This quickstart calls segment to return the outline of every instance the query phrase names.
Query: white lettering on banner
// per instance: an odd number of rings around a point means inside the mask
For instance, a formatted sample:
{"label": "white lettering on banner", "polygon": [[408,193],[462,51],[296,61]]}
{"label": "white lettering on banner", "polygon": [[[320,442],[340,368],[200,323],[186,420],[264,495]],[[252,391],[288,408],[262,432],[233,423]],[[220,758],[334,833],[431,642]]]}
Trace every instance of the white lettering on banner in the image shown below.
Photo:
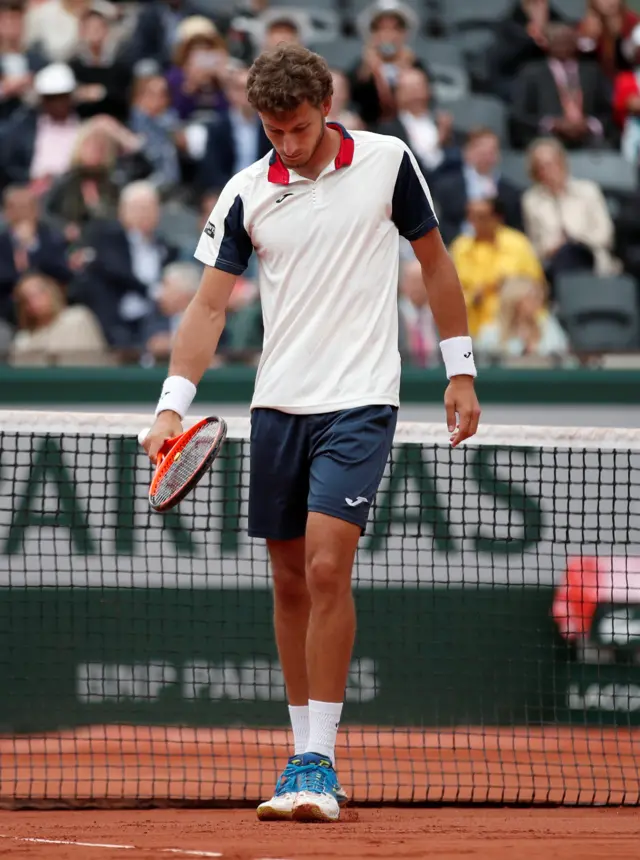
{"label": "white lettering on banner", "polygon": [[640,618],[634,616],[634,609],[628,607],[613,610],[603,615],[598,626],[598,630],[599,638],[605,643],[610,643],[621,646],[628,645],[630,641],[640,639]]}
{"label": "white lettering on banner", "polygon": [[578,711],[591,710],[630,713],[640,711],[640,686],[635,684],[615,683],[606,684],[596,683],[588,684],[582,693],[579,685],[574,683],[569,685],[567,693],[567,705],[569,709]]}
{"label": "white lettering on banner", "polygon": [[[76,674],[77,700],[84,704],[133,701],[144,702],[156,702],[166,689],[178,684],[183,699],[193,701],[271,701],[284,702],[286,698],[282,670],[277,662],[256,658],[243,661],[227,661],[215,663],[200,660],[188,662],[181,666],[163,662],[124,664],[90,662],[78,664]],[[380,693],[375,660],[369,658],[359,658],[351,662],[346,693],[346,701],[363,703],[373,701]]]}

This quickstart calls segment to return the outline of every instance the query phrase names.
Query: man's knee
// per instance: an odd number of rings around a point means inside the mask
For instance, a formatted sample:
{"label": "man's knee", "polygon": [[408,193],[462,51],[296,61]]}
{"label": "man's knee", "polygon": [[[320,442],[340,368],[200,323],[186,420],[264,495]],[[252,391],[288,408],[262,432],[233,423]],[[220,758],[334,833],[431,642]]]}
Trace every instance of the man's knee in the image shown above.
{"label": "man's knee", "polygon": [[325,600],[333,600],[351,590],[351,570],[345,570],[345,566],[336,554],[325,548],[314,553],[307,561],[306,574],[306,582],[312,602],[321,602]]}
{"label": "man's knee", "polygon": [[279,603],[289,603],[296,604],[302,600],[308,600],[308,593],[305,578],[304,554],[298,551],[298,547],[283,548],[281,545],[275,546],[270,545],[274,594]]}

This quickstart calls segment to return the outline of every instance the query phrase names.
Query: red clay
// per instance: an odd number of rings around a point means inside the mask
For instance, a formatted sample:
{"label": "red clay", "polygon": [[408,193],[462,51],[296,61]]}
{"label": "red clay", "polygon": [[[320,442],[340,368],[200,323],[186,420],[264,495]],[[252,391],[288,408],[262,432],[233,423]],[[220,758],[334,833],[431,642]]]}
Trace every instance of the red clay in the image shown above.
{"label": "red clay", "polygon": [[[640,813],[631,809],[403,809],[384,808],[357,810],[357,819],[332,825],[260,824],[251,810],[190,810],[34,812],[0,812],[0,834],[9,838],[0,839],[0,857],[53,860],[160,860],[164,857],[193,857],[161,851],[168,848],[222,853],[222,860],[257,860],[263,858],[298,860],[305,858],[395,858],[425,858],[443,860],[520,860],[636,860],[640,855]],[[21,838],[32,838],[135,845],[131,850],[22,842]]]}

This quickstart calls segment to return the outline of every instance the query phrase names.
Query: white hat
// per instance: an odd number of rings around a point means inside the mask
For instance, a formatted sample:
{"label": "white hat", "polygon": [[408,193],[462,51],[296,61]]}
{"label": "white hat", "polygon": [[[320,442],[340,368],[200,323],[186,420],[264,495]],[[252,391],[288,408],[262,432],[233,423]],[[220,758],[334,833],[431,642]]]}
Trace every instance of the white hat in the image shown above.
{"label": "white hat", "polygon": [[376,19],[384,15],[395,15],[402,19],[405,23],[407,30],[411,32],[416,30],[419,25],[419,20],[416,14],[412,8],[399,0],[376,0],[372,5],[364,9],[357,19],[358,28],[363,39],[368,39],[373,24]]}
{"label": "white hat", "polygon": [[275,23],[285,22],[289,23],[296,29],[301,43],[305,46],[310,41],[312,30],[311,22],[308,14],[302,9],[286,7],[271,7],[259,16],[256,22],[256,26],[254,32],[254,37],[258,44],[258,49],[263,42],[270,27]]}
{"label": "white hat", "polygon": [[76,87],[76,80],[72,69],[67,65],[63,63],[54,63],[45,67],[35,75],[34,82],[34,88],[36,93],[41,96],[48,96],[68,94],[73,93]]}

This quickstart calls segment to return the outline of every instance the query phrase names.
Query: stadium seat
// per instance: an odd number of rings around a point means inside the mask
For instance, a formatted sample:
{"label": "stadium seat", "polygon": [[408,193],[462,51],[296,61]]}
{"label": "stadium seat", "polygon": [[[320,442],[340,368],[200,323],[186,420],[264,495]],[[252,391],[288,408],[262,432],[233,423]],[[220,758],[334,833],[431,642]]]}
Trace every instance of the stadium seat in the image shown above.
{"label": "stadium seat", "polygon": [[359,61],[362,55],[363,46],[361,41],[357,38],[339,37],[332,41],[326,42],[314,42],[309,45],[310,49],[316,52],[325,58],[330,67],[345,72],[349,72]]}
{"label": "stadium seat", "polygon": [[480,26],[491,27],[510,12],[514,5],[513,0],[447,0],[442,4],[443,10],[443,21],[448,30],[452,32]]}
{"label": "stadium seat", "polygon": [[552,0],[551,4],[555,10],[568,20],[572,22],[579,22],[585,15],[587,5],[586,0]]}
{"label": "stadium seat", "polygon": [[489,28],[481,27],[458,31],[451,39],[451,43],[455,44],[462,55],[465,66],[469,74],[472,83],[472,87],[475,92],[491,92],[491,77],[492,73],[491,62],[492,53],[495,47],[495,32]]}
{"label": "stadium seat", "polygon": [[478,126],[485,126],[495,131],[503,145],[507,139],[507,124],[506,107],[502,101],[492,96],[484,95],[470,95],[470,96],[448,104],[447,109],[452,113],[454,120],[454,129],[460,132],[465,133]]}
{"label": "stadium seat", "polygon": [[501,173],[504,179],[510,182],[520,189],[526,189],[531,185],[531,181],[528,175],[526,155],[522,151],[510,150],[502,150],[501,169]]}
{"label": "stadium seat", "polygon": [[180,246],[189,247],[194,244],[194,237],[198,237],[201,231],[199,216],[196,211],[176,201],[170,201],[162,206],[159,232],[169,243]]}
{"label": "stadium seat", "polygon": [[574,177],[580,179],[589,179],[600,185],[605,194],[627,194],[632,193],[638,189],[638,168],[626,161],[619,152],[611,151],[584,151],[570,154],[571,171]]}
{"label": "stadium seat", "polygon": [[438,103],[445,104],[466,97],[470,91],[469,75],[466,69],[463,55],[458,45],[450,40],[437,40],[418,37],[413,40],[411,46],[415,52],[416,56],[429,71],[434,94]]}
{"label": "stadium seat", "polygon": [[638,306],[637,283],[628,275],[604,278],[591,274],[567,274],[557,279],[556,291],[559,307],[559,315],[566,327],[574,350],[585,353],[636,351],[640,346],[640,318]]}

